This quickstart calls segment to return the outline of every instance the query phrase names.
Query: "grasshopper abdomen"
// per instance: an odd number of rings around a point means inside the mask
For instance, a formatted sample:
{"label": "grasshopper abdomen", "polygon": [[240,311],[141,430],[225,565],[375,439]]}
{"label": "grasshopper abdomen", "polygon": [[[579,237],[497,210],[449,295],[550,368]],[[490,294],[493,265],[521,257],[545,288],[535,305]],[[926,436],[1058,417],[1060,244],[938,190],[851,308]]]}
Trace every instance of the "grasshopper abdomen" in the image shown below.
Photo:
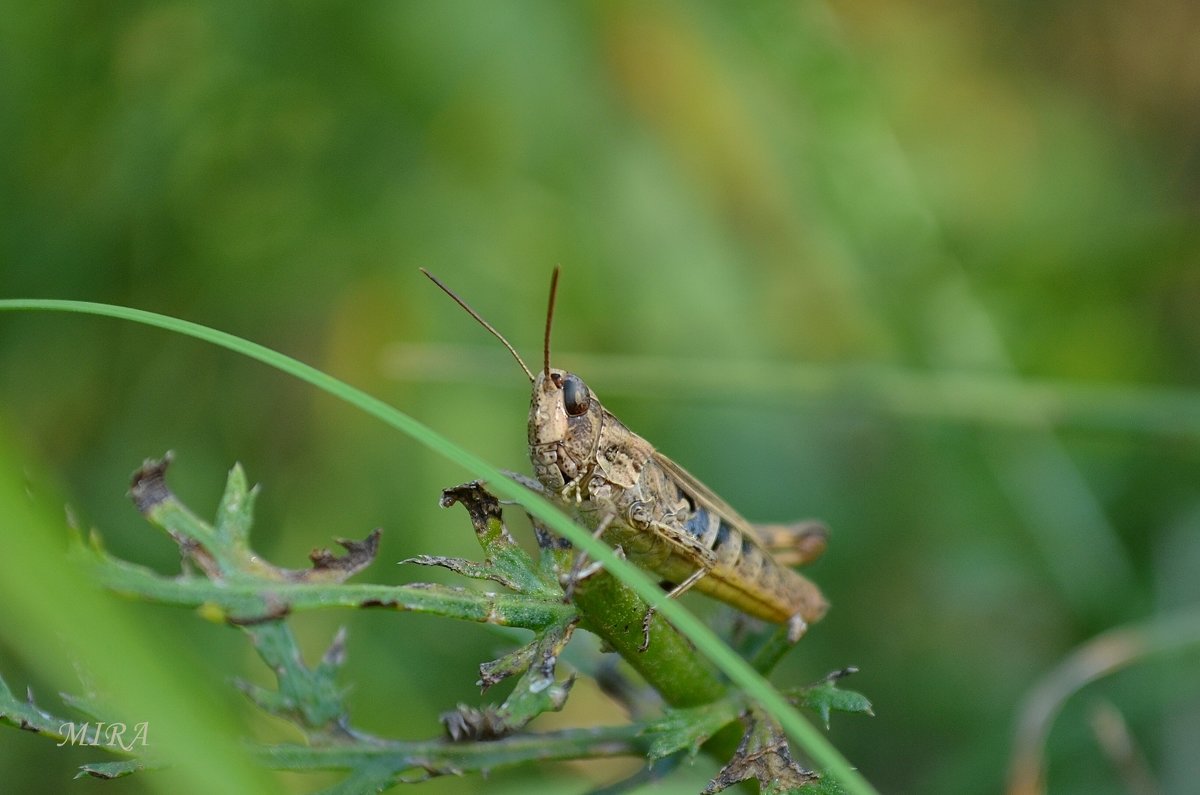
{"label": "grasshopper abdomen", "polygon": [[661,536],[672,549],[671,558],[660,565],[656,572],[674,582],[697,568],[707,568],[706,575],[697,581],[694,588],[752,615],[774,622],[786,622],[798,617],[805,625],[820,620],[829,606],[817,587],[801,575],[777,562],[757,537],[749,523],[716,498],[693,477],[665,456],[655,452],[645,464],[641,479],[649,492],[676,496],[674,500],[660,499],[665,507],[655,518],[652,531]]}

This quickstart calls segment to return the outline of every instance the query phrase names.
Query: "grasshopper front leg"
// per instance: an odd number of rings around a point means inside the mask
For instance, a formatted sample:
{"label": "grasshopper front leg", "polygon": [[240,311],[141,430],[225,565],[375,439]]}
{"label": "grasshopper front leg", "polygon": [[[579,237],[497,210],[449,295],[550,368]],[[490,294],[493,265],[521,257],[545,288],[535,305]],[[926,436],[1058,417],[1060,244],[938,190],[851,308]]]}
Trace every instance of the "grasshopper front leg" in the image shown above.
{"label": "grasshopper front leg", "polygon": [[[564,601],[570,602],[577,584],[580,580],[593,575],[603,567],[599,561],[594,561],[585,573],[584,568],[590,558],[585,550],[579,550],[574,562],[564,584]],[[615,518],[615,514],[607,514],[602,518],[592,536],[597,540],[601,538]],[[618,546],[614,550],[618,556],[625,557],[622,548]]]}
{"label": "grasshopper front leg", "polygon": [[[710,571],[705,568],[699,568],[683,581],[671,589],[664,598],[669,599],[677,598],[688,590]],[[642,624],[643,641],[638,652],[645,652],[649,647],[651,622],[656,610],[655,606],[650,606],[645,613]]]}
{"label": "grasshopper front leg", "polygon": [[[576,555],[569,571],[560,581],[564,588],[564,601],[570,602],[577,583],[601,570],[601,563],[595,562],[585,569],[589,561],[589,557],[585,551],[579,551]],[[555,496],[541,483],[535,479],[513,471],[505,470],[505,475],[541,496],[553,502],[558,502]],[[600,539],[611,524],[616,519],[616,515],[611,513],[603,516],[592,534],[593,538]],[[614,550],[618,556],[625,557],[621,546],[616,546]],[[560,494],[564,499],[570,488],[570,484]],[[563,544],[569,549],[569,543],[563,540]]]}

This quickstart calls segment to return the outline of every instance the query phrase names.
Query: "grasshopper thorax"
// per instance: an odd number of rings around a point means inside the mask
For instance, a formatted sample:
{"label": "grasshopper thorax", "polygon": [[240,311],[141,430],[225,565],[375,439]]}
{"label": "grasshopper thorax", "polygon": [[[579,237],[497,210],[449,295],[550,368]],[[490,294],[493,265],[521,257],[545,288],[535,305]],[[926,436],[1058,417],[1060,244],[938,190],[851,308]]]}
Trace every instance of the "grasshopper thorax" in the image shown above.
{"label": "grasshopper thorax", "polygon": [[579,478],[594,464],[604,421],[604,409],[581,378],[571,372],[548,368],[536,374],[533,384],[528,429],[530,457],[539,481],[549,489],[557,491]]}

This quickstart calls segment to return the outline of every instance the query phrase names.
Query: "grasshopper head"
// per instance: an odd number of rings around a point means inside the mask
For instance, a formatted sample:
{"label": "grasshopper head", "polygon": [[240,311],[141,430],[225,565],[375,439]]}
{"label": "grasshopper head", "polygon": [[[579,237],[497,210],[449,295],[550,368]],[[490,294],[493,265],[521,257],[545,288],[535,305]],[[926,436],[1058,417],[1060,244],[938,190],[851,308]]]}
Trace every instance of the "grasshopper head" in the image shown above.
{"label": "grasshopper head", "polygon": [[536,375],[533,386],[528,430],[531,460],[538,478],[547,488],[557,491],[579,475],[594,456],[602,424],[603,408],[580,377],[562,370],[548,368]]}

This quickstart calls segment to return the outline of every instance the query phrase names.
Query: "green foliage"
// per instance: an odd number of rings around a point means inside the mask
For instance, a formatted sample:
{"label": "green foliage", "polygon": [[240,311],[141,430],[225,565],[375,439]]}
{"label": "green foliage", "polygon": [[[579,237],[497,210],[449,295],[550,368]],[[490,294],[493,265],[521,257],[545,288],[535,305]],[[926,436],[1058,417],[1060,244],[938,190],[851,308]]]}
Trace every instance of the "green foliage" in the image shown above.
{"label": "green foliage", "polygon": [[860,693],[839,688],[836,682],[855,671],[855,669],[845,669],[828,675],[818,683],[808,687],[794,689],[787,691],[797,704],[817,713],[825,727],[829,729],[830,715],[834,711],[874,716],[870,701]]}
{"label": "green foliage", "polygon": [[18,701],[6,683],[0,677],[0,720],[19,729],[34,732],[61,741],[66,735],[61,732],[63,722],[35,706],[31,692],[25,702]]}
{"label": "green foliage", "polygon": [[[182,553],[184,572],[167,578],[105,554],[95,533],[89,546],[76,542],[75,558],[108,587],[133,596],[199,608],[202,614],[241,628],[276,679],[275,690],[239,681],[238,686],[261,710],[296,726],[306,744],[259,747],[256,755],[265,765],[285,770],[339,770],[348,775],[322,795],[376,791],[404,781],[477,772],[534,761],[631,754],[658,760],[683,751],[694,756],[703,744],[747,709],[748,700],[731,694],[702,707],[671,709],[662,717],[611,730],[577,729],[532,735],[520,733],[536,716],[563,708],[575,678],[558,681],[555,668],[578,622],[603,628],[617,622],[634,623],[648,609],[642,601],[607,603],[600,612],[617,614],[605,620],[568,606],[554,570],[523,552],[505,526],[499,502],[477,482],[444,491],[442,505],[462,504],[469,513],[484,561],[425,556],[410,562],[446,568],[473,579],[499,583],[512,592],[504,601],[498,594],[427,584],[386,588],[387,594],[363,598],[361,588],[344,582],[373,562],[379,539],[378,530],[362,542],[340,541],[347,553],[339,557],[319,548],[312,553],[310,570],[282,569],[271,564],[249,544],[255,494],[239,465],[231,470],[213,525],[189,511],[165,483],[169,458],[146,462],[134,476],[130,494],[141,513],[170,536]],[[338,674],[347,657],[347,634],[340,630],[316,666],[307,666],[286,618],[301,610],[336,606],[366,608],[380,605],[533,630],[534,640],[479,668],[484,690],[512,676],[518,679],[503,703],[476,708],[463,705],[443,716],[445,739],[414,743],[375,737],[352,726]],[[807,782],[819,777],[792,764],[784,736],[773,718],[754,710],[751,728],[725,773],[714,782],[714,792],[748,776],[775,782],[780,763]],[[0,680],[0,721],[61,741],[68,721],[40,710],[31,701],[20,705]],[[659,640],[646,650],[653,688],[687,673],[693,655],[678,643]],[[80,773],[101,778],[122,777],[146,766],[147,759],[86,764]],[[854,709],[824,690],[805,702],[827,718],[829,708]],[[562,547],[557,541],[541,551],[554,556]],[[659,635],[675,635],[675,629],[665,625]],[[105,750],[130,750],[92,742]],[[762,754],[763,742],[771,744],[772,753]]]}
{"label": "green foliage", "polygon": [[[774,717],[828,773],[865,793],[871,787],[845,760],[758,672],[726,645],[703,622],[665,596],[653,580],[573,522],[547,500],[405,414],[323,372],[263,346],[197,324],[139,310],[82,302],[50,300],[0,300],[0,310],[74,311],[123,318],[180,332],[230,349],[259,360],[306,381],[363,410],[488,480],[498,494],[519,501],[533,517],[605,566],[612,578],[599,578],[599,582],[614,582],[619,598],[601,597],[602,604],[620,607],[624,614],[616,623],[599,623],[593,628],[616,648],[629,647],[635,637],[631,609],[643,607],[638,599],[656,608],[653,627],[670,622],[674,658],[682,656],[690,640],[714,665]],[[154,487],[139,504],[179,518],[181,524],[169,532],[184,532],[186,539],[201,544],[214,533]],[[275,585],[268,600],[244,591],[238,595],[251,601],[253,608],[243,621],[282,609],[276,601],[295,595],[284,585]],[[201,554],[196,559],[207,572],[220,574],[238,555],[236,537],[232,548]],[[178,583],[152,583],[157,593],[179,593]],[[648,654],[639,660],[639,671],[648,676],[656,657]],[[406,602],[384,600],[385,605],[406,610]],[[437,600],[456,602],[453,593],[435,594]],[[660,668],[653,673],[666,681],[669,671]],[[133,579],[139,573],[127,568],[124,576]],[[608,610],[598,610],[595,615],[612,615]],[[490,609],[482,613],[482,621],[492,614]],[[246,560],[253,569],[259,567],[256,561]],[[595,595],[601,590],[594,585],[589,590]]]}
{"label": "green foliage", "polygon": [[539,567],[510,535],[502,519],[499,502],[486,493],[479,482],[444,491],[441,503],[444,508],[461,502],[471,515],[472,522],[485,556],[482,564],[460,559],[422,555],[402,562],[430,566],[442,566],[470,578],[494,581],[515,592],[560,602],[565,595],[552,571]]}
{"label": "green foliage", "polygon": [[[0,557],[0,632],[6,648],[19,649],[41,674],[64,689],[85,689],[81,695],[62,699],[83,719],[72,717],[76,730],[88,729],[88,738],[94,741],[98,723],[149,726],[149,763],[166,765],[160,774],[147,778],[144,791],[198,795],[213,791],[269,793],[275,790],[273,779],[246,757],[230,727],[235,724],[219,699],[197,686],[207,681],[204,670],[187,655],[163,653],[168,635],[149,636],[121,601],[107,597],[94,578],[65,555],[67,544],[82,545],[78,538],[67,538],[61,513],[49,517],[23,486],[11,457],[11,446],[0,439],[0,514],[6,523],[4,553]],[[55,737],[68,730],[61,721],[49,720],[40,726]],[[19,726],[26,714],[23,707],[11,725]],[[70,774],[60,767],[55,773],[60,782]],[[8,695],[3,712],[8,713],[15,705]],[[61,755],[65,751],[48,745],[50,751]],[[127,765],[116,765],[121,773],[131,768]],[[42,709],[49,716],[57,710]]]}
{"label": "green foliage", "polygon": [[648,756],[652,761],[683,751],[694,756],[708,739],[736,719],[744,707],[731,697],[697,707],[670,709],[660,718],[653,721],[645,727],[645,733],[651,740]]}

